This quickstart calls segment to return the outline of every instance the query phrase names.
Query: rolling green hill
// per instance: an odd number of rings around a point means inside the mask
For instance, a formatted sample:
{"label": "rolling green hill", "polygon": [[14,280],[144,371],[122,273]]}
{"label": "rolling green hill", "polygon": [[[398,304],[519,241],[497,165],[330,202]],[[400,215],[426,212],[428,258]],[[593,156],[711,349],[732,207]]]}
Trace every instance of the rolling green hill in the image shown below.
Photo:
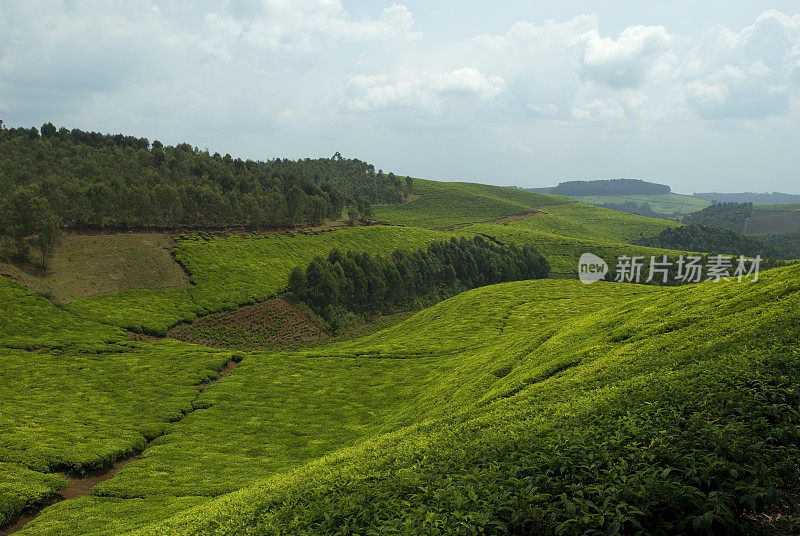
{"label": "rolling green hill", "polygon": [[642,195],[618,195],[596,196],[573,196],[573,198],[583,202],[596,205],[605,204],[623,204],[629,202],[633,202],[640,205],[646,203],[650,204],[650,209],[654,212],[667,215],[675,213],[686,214],[701,210],[712,203],[692,196],[673,193],[668,194]]}
{"label": "rolling green hill", "polygon": [[90,494],[51,505],[18,533],[24,536],[56,535],[489,534],[727,533],[752,529],[786,511],[785,493],[798,483],[800,379],[800,265],[770,270],[756,283],[701,283],[677,288],[557,279],[513,282],[474,289],[356,336],[278,352],[221,350],[172,340],[129,340],[124,329],[160,335],[179,322],[265,300],[285,290],[290,271],[333,249],[389,255],[396,249],[422,249],[434,241],[480,236],[502,245],[534,245],[559,275],[574,275],[579,255],[588,251],[609,259],[625,254],[643,256],[680,253],[632,244],[679,224],[596,207],[569,199],[492,186],[414,180],[415,198],[405,204],[376,207],[377,218],[392,224],[318,232],[183,235],[171,251],[140,259],[182,276],[168,286],[149,285],[145,275],[122,274],[60,309],[19,283],[0,277],[0,524],[42,503],[86,472],[103,471],[125,459],[118,474],[94,486]]}
{"label": "rolling green hill", "polygon": [[[247,355],[231,376],[209,388],[192,403],[196,410],[169,428],[144,454],[86,497],[53,505],[23,530],[22,535],[73,534],[320,534],[402,530],[411,533],[481,532],[586,534],[608,532],[678,532],[687,526],[723,532],[741,523],[740,508],[756,510],[780,498],[780,486],[796,478],[797,406],[800,267],[789,267],[764,273],[758,284],[712,283],[675,288],[549,280],[509,283],[469,291],[421,312],[398,325],[358,339],[293,353]],[[67,394],[46,393],[52,407]],[[23,409],[39,397],[27,396]]]}
{"label": "rolling green hill", "polygon": [[[321,232],[251,234],[220,237],[188,235],[175,246],[174,256],[191,275],[192,287],[158,291],[143,289],[83,298],[69,303],[66,309],[82,317],[140,332],[162,335],[180,321],[190,321],[197,316],[265,300],[286,288],[289,273],[294,266],[308,264],[315,255],[326,255],[332,248],[386,254],[398,248],[410,250],[452,237],[485,235],[519,245],[533,245],[547,257],[556,273],[574,273],[577,260],[584,251],[595,251],[607,257],[636,252],[643,255],[663,254],[667,251],[630,246],[630,242],[645,236],[655,236],[676,222],[643,217],[569,201],[562,197],[533,194],[519,190],[484,185],[414,180],[421,197],[406,204],[378,208],[378,218],[425,223],[425,227],[452,228],[444,230],[394,225],[357,227]],[[526,213],[527,217],[507,218],[534,206],[540,207]],[[469,224],[470,221],[490,221],[494,219],[504,223]],[[493,199],[495,204],[485,204],[486,199]]]}
{"label": "rolling green hill", "polygon": [[441,228],[473,223],[490,221],[533,211],[540,207],[570,202],[567,197],[543,195],[517,189],[471,183],[433,181],[414,178],[414,194],[420,197],[406,203],[375,207],[375,219],[399,225],[427,228]]}

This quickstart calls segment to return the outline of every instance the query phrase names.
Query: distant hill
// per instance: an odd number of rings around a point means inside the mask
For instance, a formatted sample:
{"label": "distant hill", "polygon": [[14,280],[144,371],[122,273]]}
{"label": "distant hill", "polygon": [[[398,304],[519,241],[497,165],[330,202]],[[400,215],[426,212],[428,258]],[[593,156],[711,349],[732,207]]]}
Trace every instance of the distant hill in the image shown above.
{"label": "distant hill", "polygon": [[574,181],[561,182],[555,187],[527,188],[526,190],[533,193],[568,196],[586,203],[623,212],[651,217],[680,219],[683,215],[703,209],[709,202],[691,196],[672,193],[670,186],[644,181],[640,179],[611,179],[609,180]]}
{"label": "distant hill", "polygon": [[652,195],[667,194],[671,192],[671,188],[666,185],[649,182],[639,179],[621,179],[595,180],[584,181],[582,180],[561,182],[547,192],[537,192],[569,196],[594,196],[617,195]]}
{"label": "distant hill", "polygon": [[728,202],[741,203],[750,203],[754,205],[781,204],[787,204],[800,203],[800,195],[777,192],[767,193],[769,192],[759,193],[748,192],[734,193],[727,193],[712,192],[708,193],[693,193],[694,197],[716,203],[724,203]]}
{"label": "distant hill", "polygon": [[670,193],[666,194],[646,195],[616,195],[594,196],[571,196],[583,202],[606,208],[652,217],[656,215],[673,219],[679,219],[685,215],[701,210],[709,205],[708,201],[677,193]]}
{"label": "distant hill", "polygon": [[694,213],[683,218],[683,222],[687,225],[694,225],[727,229],[743,233],[746,221],[752,214],[753,208],[751,203],[744,203],[726,202],[724,203],[715,203],[698,212]]}

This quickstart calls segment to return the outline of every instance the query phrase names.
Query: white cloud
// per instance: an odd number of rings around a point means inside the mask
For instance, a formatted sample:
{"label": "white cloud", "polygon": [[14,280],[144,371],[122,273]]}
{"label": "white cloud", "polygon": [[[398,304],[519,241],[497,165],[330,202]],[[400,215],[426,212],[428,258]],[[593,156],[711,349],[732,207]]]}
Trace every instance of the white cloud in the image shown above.
{"label": "white cloud", "polygon": [[582,61],[582,73],[585,78],[615,87],[639,87],[645,80],[650,71],[656,68],[656,63],[664,57],[669,58],[670,35],[663,26],[633,26],[624,30],[617,39],[601,37],[597,28],[584,35],[585,45]]}
{"label": "white cloud", "polygon": [[430,113],[440,114],[445,101],[456,99],[476,100],[486,100],[492,98],[502,91],[505,83],[500,76],[487,76],[474,68],[468,67],[446,72],[422,72],[407,80],[391,79],[387,74],[369,75],[360,74],[352,76],[348,81],[344,97],[343,108],[356,112],[363,112],[405,107],[417,107]]}
{"label": "white cloud", "polygon": [[792,92],[791,85],[795,79],[797,66],[796,52],[800,46],[800,15],[790,16],[777,11],[767,11],[758,17],[755,22],[738,33],[723,27],[716,27],[708,31],[687,54],[681,67],[676,74],[685,84],[688,101],[701,116],[710,119],[731,118],[757,119],[789,112]]}
{"label": "white cloud", "polygon": [[[769,10],[747,25],[714,27],[692,35],[678,35],[670,25],[632,25],[613,33],[603,30],[604,15],[582,14],[567,20],[516,21],[503,32],[466,37],[457,31],[423,37],[410,10],[403,5],[362,3],[360,12],[349,11],[340,0],[235,0],[201,3],[152,0],[122,0],[118,2],[34,0],[5,4],[0,22],[0,109],[7,124],[39,124],[45,120],[82,128],[130,132],[175,141],[187,140],[235,152],[237,140],[262,156],[280,154],[287,146],[294,154],[322,146],[324,155],[350,142],[353,154],[388,135],[402,141],[426,135],[508,155],[553,155],[573,145],[576,133],[597,129],[610,138],[629,131],[641,134],[665,128],[685,128],[691,138],[708,126],[769,131],[773,125],[795,125],[800,107],[800,16]],[[566,149],[561,158],[579,161]],[[553,130],[562,133],[558,143],[551,138]]]}

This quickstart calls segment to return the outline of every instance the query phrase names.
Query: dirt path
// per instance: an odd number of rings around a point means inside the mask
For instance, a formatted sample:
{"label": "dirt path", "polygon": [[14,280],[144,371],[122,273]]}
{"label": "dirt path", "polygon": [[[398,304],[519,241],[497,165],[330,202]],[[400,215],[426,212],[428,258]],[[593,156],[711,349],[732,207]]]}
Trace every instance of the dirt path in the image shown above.
{"label": "dirt path", "polygon": [[[128,464],[141,458],[148,445],[140,452],[116,462],[113,467],[107,470],[95,472],[82,476],[75,476],[64,473],[58,473],[68,481],[68,486],[58,492],[45,503],[34,508],[30,508],[24,511],[12,522],[0,528],[0,536],[6,536],[18,532],[26,525],[38,517],[44,509],[59,502],[88,495],[96,485],[112,478],[123,468]],[[200,391],[201,394],[212,385],[225,378],[238,366],[238,362],[231,360],[221,369],[217,377],[203,384]],[[189,415],[191,411],[184,415],[182,419]]]}

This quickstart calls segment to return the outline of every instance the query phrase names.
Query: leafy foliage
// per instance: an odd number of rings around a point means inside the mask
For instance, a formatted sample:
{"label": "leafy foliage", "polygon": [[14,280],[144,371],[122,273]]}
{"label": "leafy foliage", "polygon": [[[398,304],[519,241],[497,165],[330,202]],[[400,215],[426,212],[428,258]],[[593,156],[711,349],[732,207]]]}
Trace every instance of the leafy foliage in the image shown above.
{"label": "leafy foliage", "polygon": [[553,194],[568,196],[594,196],[617,195],[649,195],[670,194],[671,188],[666,185],[648,182],[638,179],[621,179],[600,180],[582,181],[583,180],[561,182],[551,190]]}
{"label": "leafy foliage", "polygon": [[[769,271],[757,284],[722,283],[665,288],[599,283],[586,288],[576,281],[525,281],[478,288],[436,305],[391,328],[356,340],[298,353],[248,356],[229,379],[210,388],[196,403],[205,408],[180,423],[141,460],[128,465],[116,478],[102,484],[92,503],[49,509],[28,530],[28,534],[89,531],[112,533],[119,524],[128,528],[122,497],[144,497],[136,504],[158,522],[131,534],[484,534],[732,533],[741,528],[742,513],[787,501],[781,487],[797,479],[800,362],[796,343],[800,335],[800,266]],[[163,498],[229,493],[163,520]]]}
{"label": "leafy foliage", "polygon": [[40,473],[29,469],[19,464],[0,462],[0,527],[13,520],[15,516],[28,507],[39,505],[47,500],[58,490],[66,486],[66,481],[58,475]]}
{"label": "leafy foliage", "polygon": [[357,206],[363,216],[369,202],[399,202],[408,192],[408,183],[392,174],[376,173],[373,166],[356,159],[343,159],[338,153],[333,159],[252,161],[212,154],[182,143],[174,147],[134,137],[56,128],[47,122],[41,130],[0,126],[0,235],[13,236],[16,247],[5,256],[27,256],[29,246],[25,238],[34,236],[44,263],[49,259],[60,227],[83,229],[174,228],[220,228],[230,226],[250,228],[278,228],[304,223],[318,223],[327,218],[339,218],[346,203]]}
{"label": "leafy foliage", "polygon": [[698,212],[687,215],[683,218],[683,222],[688,225],[700,225],[728,229],[739,232],[744,231],[745,223],[752,213],[753,208],[751,203],[740,203],[727,202],[723,203],[715,203]]}
{"label": "leafy foliage", "polygon": [[545,278],[549,273],[549,266],[546,260],[529,246],[500,246],[480,237],[431,243],[426,249],[409,252],[397,249],[388,257],[366,253],[331,251],[327,258],[315,257],[305,269],[295,267],[290,276],[288,289],[294,298],[304,302],[329,323],[335,332],[341,327],[343,312],[369,317],[411,307],[424,301],[431,302],[463,290],[501,282]]}
{"label": "leafy foliage", "polygon": [[768,257],[787,258],[780,249],[769,243],[756,237],[746,236],[734,230],[701,226],[689,225],[675,228],[667,228],[657,237],[639,239],[636,243],[640,245],[677,250],[721,253],[750,256],[760,255],[764,258]]}

